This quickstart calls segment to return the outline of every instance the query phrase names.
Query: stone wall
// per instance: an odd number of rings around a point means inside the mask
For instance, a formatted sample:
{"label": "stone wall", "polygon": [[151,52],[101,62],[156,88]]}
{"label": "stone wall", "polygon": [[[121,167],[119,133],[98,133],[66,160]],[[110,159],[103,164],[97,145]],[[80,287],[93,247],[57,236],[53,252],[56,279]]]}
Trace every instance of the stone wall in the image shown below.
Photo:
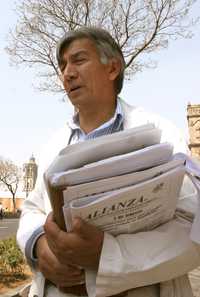
{"label": "stone wall", "polygon": [[[0,197],[0,202],[2,203],[4,211],[7,211],[12,212],[13,210],[13,203],[12,198],[10,198]],[[24,200],[24,198],[17,198],[16,201],[16,209],[21,209],[22,204]]]}
{"label": "stone wall", "polygon": [[200,159],[200,104],[194,105],[188,104],[187,109],[187,115],[189,134],[189,140],[190,144],[189,145],[191,152],[192,156],[196,157]]}

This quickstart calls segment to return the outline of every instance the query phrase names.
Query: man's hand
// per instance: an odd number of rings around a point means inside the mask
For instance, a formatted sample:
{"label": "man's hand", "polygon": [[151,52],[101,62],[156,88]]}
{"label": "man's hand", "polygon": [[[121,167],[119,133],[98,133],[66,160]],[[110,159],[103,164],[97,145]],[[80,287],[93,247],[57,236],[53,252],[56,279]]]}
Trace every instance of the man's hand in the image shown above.
{"label": "man's hand", "polygon": [[46,239],[46,235],[42,235],[38,240],[36,244],[36,253],[38,260],[38,269],[42,272],[46,279],[50,280],[53,283],[58,287],[66,287],[73,286],[84,281],[84,274],[83,270],[79,269],[79,268],[64,264],[57,259],[50,249]]}
{"label": "man's hand", "polygon": [[104,233],[96,227],[85,222],[79,218],[75,218],[73,222],[72,232],[65,232],[61,230],[53,220],[51,213],[47,218],[44,228],[47,240],[50,248],[53,253],[60,262],[66,265],[76,265],[85,268],[97,269],[98,267],[101,251],[103,243]]}

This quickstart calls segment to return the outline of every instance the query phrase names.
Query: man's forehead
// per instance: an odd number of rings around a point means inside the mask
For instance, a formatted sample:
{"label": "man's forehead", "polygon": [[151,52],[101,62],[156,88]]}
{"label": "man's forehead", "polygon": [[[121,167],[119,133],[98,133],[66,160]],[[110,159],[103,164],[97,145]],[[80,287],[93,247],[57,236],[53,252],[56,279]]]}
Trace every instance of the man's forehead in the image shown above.
{"label": "man's forehead", "polygon": [[97,50],[94,43],[89,39],[85,38],[80,38],[82,39],[77,39],[71,42],[68,47],[64,49],[63,54],[66,55],[76,55],[82,53],[89,54],[91,51],[96,52],[97,52]]}

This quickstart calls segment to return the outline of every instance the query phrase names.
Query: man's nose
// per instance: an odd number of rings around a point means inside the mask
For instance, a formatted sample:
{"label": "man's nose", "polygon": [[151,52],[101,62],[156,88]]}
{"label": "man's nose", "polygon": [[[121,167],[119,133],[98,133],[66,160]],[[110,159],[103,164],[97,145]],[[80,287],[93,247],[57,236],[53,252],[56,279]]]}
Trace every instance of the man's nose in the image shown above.
{"label": "man's nose", "polygon": [[67,64],[63,72],[64,79],[69,80],[70,80],[77,77],[78,73],[76,68],[75,65],[71,64]]}

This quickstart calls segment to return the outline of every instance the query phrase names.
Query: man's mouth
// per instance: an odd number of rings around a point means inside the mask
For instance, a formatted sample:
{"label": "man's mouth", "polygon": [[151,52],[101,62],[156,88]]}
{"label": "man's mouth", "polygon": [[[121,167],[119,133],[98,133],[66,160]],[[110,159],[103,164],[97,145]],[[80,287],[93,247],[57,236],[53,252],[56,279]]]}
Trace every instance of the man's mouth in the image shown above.
{"label": "man's mouth", "polygon": [[69,93],[71,93],[75,91],[76,91],[82,87],[80,86],[77,86],[70,88]]}

